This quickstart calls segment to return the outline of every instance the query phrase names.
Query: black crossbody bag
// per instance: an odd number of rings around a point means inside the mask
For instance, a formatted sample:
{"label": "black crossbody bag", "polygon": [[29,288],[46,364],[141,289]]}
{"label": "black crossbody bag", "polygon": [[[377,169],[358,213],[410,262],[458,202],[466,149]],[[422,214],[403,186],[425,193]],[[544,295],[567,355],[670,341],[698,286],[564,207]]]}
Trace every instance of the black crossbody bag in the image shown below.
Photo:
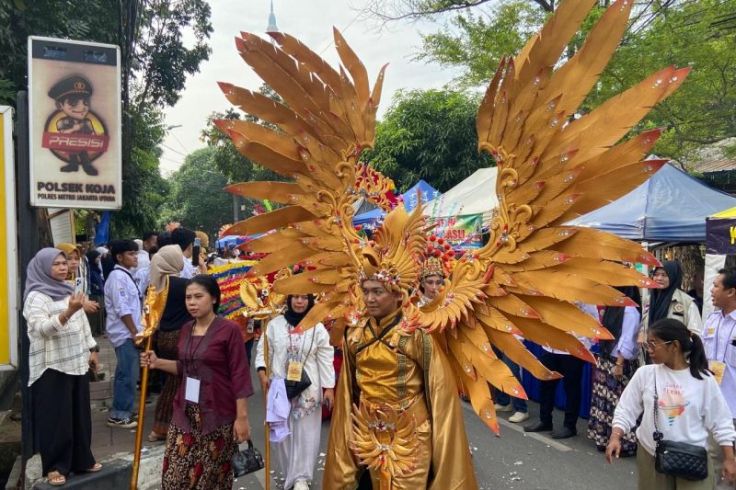
{"label": "black crossbody bag", "polygon": [[311,380],[306,372],[305,366],[307,358],[311,352],[313,345],[316,332],[312,330],[312,337],[309,349],[305,357],[302,366],[301,379],[298,381],[285,380],[285,385],[287,397],[288,400],[292,400],[298,396],[312,384]]}
{"label": "black crossbody bag", "polygon": [[665,440],[663,434],[659,431],[657,422],[658,416],[658,398],[656,378],[655,372],[654,381],[654,421],[655,429],[653,436],[656,443],[655,460],[655,468],[657,472],[692,481],[704,480],[708,475],[708,454],[705,448],[687,443]]}

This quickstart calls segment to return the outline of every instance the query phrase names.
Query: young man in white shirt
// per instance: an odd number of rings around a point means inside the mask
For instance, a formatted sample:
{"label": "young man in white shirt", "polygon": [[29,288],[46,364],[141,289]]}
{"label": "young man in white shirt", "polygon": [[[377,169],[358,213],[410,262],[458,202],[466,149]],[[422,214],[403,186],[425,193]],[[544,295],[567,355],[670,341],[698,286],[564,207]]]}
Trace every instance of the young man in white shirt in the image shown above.
{"label": "young man in white shirt", "polygon": [[116,240],[111,243],[111,253],[115,261],[115,266],[108,276],[105,285],[106,328],[109,340],[114,345],[117,361],[113,391],[113,404],[107,423],[109,427],[132,428],[137,426],[133,413],[139,370],[139,353],[134,342],[135,337],[141,328],[142,295],[131,273],[138,263],[138,245],[132,240]]}
{"label": "young man in white shirt", "polygon": [[[720,270],[711,287],[712,304],[717,310],[709,315],[705,321],[703,333],[703,342],[710,369],[713,373],[732,415],[736,423],[736,269],[730,268]],[[711,451],[717,476],[722,466],[721,452],[716,449]],[[717,478],[716,489],[732,489],[735,487]]]}
{"label": "young man in white shirt", "polygon": [[173,244],[179,245],[185,258],[184,263],[184,267],[180,274],[180,278],[189,279],[200,273],[197,267],[193,265],[192,260],[194,244],[196,234],[192,231],[188,229],[180,227],[171,232],[171,240]]}

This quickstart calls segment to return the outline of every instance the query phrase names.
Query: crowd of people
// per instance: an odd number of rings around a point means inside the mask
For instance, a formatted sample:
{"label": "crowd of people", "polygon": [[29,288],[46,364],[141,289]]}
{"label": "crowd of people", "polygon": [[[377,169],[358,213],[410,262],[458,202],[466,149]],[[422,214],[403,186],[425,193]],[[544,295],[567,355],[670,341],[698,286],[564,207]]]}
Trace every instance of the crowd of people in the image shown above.
{"label": "crowd of people", "polygon": [[[220,290],[216,281],[206,274],[208,260],[198,234],[180,227],[170,233],[146,234],[142,240],[114,240],[106,247],[86,251],[68,243],[40,250],[28,265],[23,310],[31,342],[29,384],[33,395],[35,428],[45,476],[51,485],[63,485],[70,473],[99,471],[101,467],[92,454],[88,372],[98,366],[96,334],[104,331],[117,359],[108,425],[117,429],[137,426],[135,400],[139,370],[143,366],[165,373],[148,441],[165,441],[166,449],[162,472],[162,488],[231,488],[233,477],[231,460],[239,443],[250,439],[247,400],[253,393],[243,326],[218,316]],[[681,289],[683,272],[678,262],[668,261],[653,270],[652,277],[659,285],[643,302],[637,287],[618,288],[637,306],[604,307],[579,304],[580,310],[599,319],[614,338],[587,345],[596,354],[587,436],[608,459],[636,456],[640,488],[680,488],[680,478],[654,471],[658,437],[710,448],[708,477],[686,488],[728,488],[736,478],[734,454],[736,407],[736,269],[722,269],[710,288],[716,312],[702,321],[697,301]],[[295,328],[314,305],[314,296],[289,295],[283,313],[268,321],[252,363],[266,397],[272,455],[284,489],[307,490],[313,479],[319,449],[323,406],[330,410],[336,402],[335,350],[323,323],[305,333]],[[362,287],[370,320],[355,339],[346,338],[346,368],[351,375],[341,377],[342,397],[355,394],[357,381],[362,404],[390,400],[395,390],[364,367],[355,370],[359,357],[367,350],[395,349],[376,332],[390,330],[399,317],[393,291],[381,282],[365,280]],[[530,432],[550,431],[555,439],[576,436],[581,402],[583,361],[567,353],[545,348],[540,359],[548,369],[562,373],[566,404],[563,426],[553,431],[552,414],[558,380],[542,381],[539,418],[523,429]],[[156,335],[155,350],[142,352],[135,341],[141,329],[142,304],[147,286],[169,290]],[[420,335],[400,344],[404,356],[418,358],[416,372],[404,367],[404,382],[416,375],[416,388],[443,376],[441,362],[420,358],[428,340]],[[438,267],[425,269],[416,301],[420,304],[432,301],[442,288],[445,273]],[[514,412],[509,420],[517,424],[528,419],[526,401],[499,393],[495,396],[497,412]],[[342,442],[333,430],[328,465],[342,465],[344,478],[360,478],[339,448]],[[430,437],[423,441],[435,454],[455,444]],[[451,424],[454,404],[440,408],[444,424]],[[430,412],[408,407],[431,427]],[[470,464],[461,454],[451,458],[459,469]],[[429,467],[417,469],[441,479],[443,472]],[[525,376],[509,358],[502,358],[516,375]],[[91,326],[104,311],[104,329]],[[232,260],[232,251],[223,251],[220,260]],[[448,430],[445,436],[460,437],[459,432]]]}

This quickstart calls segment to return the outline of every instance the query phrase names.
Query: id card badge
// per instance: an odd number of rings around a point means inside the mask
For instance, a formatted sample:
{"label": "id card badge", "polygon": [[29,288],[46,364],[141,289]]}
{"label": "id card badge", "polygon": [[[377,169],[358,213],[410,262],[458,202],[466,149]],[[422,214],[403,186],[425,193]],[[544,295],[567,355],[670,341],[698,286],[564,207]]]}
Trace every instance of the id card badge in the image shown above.
{"label": "id card badge", "polygon": [[301,381],[302,373],[303,368],[302,363],[294,360],[290,360],[288,364],[287,373],[287,381],[296,382]]}
{"label": "id card badge", "polygon": [[720,361],[712,360],[709,363],[709,369],[713,374],[718,385],[720,385],[722,381],[725,372],[726,364]]}
{"label": "id card badge", "polygon": [[197,404],[199,403],[200,385],[200,380],[192,377],[187,377],[185,387],[185,400],[193,403]]}

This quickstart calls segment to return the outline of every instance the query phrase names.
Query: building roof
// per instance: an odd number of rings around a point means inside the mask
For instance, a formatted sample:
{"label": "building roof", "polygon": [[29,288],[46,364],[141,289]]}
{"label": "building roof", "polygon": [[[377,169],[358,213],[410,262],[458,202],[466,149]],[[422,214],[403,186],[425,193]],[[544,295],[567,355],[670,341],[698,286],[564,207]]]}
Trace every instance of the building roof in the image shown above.
{"label": "building roof", "polygon": [[688,166],[691,171],[703,174],[727,171],[732,171],[736,170],[736,159],[722,158],[721,159],[707,160],[693,163]]}

